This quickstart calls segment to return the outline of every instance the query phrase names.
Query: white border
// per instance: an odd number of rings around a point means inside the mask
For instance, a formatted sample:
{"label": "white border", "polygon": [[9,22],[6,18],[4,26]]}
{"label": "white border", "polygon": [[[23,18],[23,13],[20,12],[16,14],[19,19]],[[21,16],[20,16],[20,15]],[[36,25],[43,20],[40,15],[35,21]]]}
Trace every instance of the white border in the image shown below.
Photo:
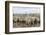
{"label": "white border", "polygon": [[[27,31],[36,31],[43,30],[43,5],[39,5],[27,4],[15,4],[17,3],[13,4],[15,3],[10,3],[9,6],[9,14],[10,12],[9,18],[10,22],[9,20],[9,32],[16,32]],[[13,16],[12,8],[13,6],[17,6],[24,7],[40,7],[40,12],[41,10],[40,14],[41,22],[40,27],[34,27],[22,28],[13,28],[13,18],[12,14]]]}

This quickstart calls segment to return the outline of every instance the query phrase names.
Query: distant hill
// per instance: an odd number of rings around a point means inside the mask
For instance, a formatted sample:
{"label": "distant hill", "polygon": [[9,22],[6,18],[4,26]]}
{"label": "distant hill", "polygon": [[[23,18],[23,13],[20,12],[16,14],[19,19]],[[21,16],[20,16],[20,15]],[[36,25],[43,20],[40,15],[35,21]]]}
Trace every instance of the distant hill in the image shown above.
{"label": "distant hill", "polygon": [[13,16],[37,16],[37,17],[41,15],[38,13],[31,13],[29,14],[13,14]]}

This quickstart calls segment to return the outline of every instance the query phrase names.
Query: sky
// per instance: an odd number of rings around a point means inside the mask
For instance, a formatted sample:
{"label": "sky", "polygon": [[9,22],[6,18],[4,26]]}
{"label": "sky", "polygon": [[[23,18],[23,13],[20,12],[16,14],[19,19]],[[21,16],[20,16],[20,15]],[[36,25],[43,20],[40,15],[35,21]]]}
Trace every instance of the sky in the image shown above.
{"label": "sky", "polygon": [[25,14],[36,13],[40,13],[40,8],[36,7],[38,8],[34,7],[14,7],[12,8],[13,14]]}

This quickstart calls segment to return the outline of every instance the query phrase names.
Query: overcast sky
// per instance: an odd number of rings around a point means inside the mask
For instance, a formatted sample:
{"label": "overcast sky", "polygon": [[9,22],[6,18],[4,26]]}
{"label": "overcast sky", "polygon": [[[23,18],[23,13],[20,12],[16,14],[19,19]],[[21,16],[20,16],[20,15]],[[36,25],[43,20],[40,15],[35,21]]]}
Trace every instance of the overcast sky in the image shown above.
{"label": "overcast sky", "polygon": [[25,14],[28,13],[26,14],[33,13],[40,13],[40,8],[32,7],[14,7],[12,8],[13,14]]}

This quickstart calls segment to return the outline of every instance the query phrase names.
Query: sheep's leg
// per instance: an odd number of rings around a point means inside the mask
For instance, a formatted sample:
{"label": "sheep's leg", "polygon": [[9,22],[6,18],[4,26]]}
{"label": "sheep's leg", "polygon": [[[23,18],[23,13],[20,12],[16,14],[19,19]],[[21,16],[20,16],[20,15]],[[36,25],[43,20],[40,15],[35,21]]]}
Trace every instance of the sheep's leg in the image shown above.
{"label": "sheep's leg", "polygon": [[33,24],[34,26],[34,22],[33,20]]}

